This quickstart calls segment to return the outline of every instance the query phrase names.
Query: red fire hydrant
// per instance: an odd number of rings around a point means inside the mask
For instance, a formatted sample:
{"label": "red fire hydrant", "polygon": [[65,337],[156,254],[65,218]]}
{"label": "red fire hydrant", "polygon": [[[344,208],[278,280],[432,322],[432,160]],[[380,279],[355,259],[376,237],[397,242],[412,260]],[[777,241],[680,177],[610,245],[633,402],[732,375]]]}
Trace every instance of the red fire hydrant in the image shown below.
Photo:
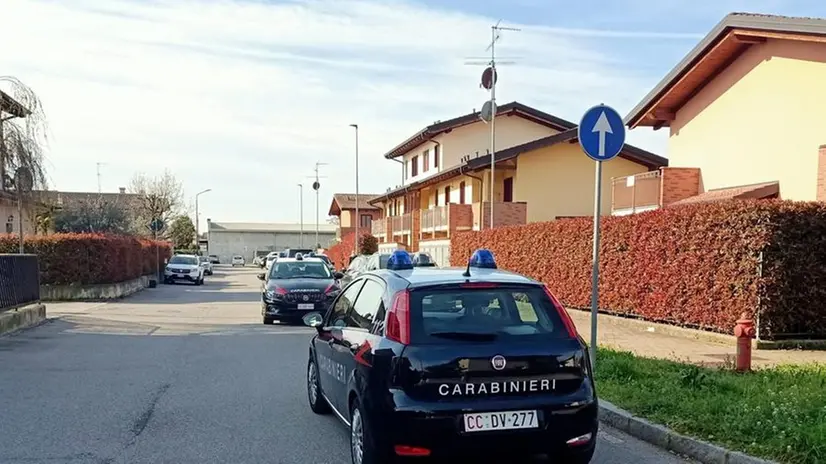
{"label": "red fire hydrant", "polygon": [[735,363],[737,371],[742,372],[751,370],[752,349],[751,340],[756,336],[756,330],[754,325],[754,321],[749,318],[748,314],[744,313],[739,320],[736,321],[736,325],[734,331],[735,337],[737,338],[736,357]]}

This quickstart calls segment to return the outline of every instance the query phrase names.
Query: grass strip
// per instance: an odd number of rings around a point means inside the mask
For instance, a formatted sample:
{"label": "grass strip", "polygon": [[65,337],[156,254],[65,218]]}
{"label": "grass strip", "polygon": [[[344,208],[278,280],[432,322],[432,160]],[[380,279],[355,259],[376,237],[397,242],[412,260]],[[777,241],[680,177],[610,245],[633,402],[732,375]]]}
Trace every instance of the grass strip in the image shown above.
{"label": "grass strip", "polygon": [[791,464],[826,463],[826,365],[791,365],[762,369],[747,373],[739,373],[727,369],[702,367],[692,364],[639,357],[629,352],[599,348],[596,367],[597,392],[599,396],[636,415],[668,427],[680,433],[752,455]]}

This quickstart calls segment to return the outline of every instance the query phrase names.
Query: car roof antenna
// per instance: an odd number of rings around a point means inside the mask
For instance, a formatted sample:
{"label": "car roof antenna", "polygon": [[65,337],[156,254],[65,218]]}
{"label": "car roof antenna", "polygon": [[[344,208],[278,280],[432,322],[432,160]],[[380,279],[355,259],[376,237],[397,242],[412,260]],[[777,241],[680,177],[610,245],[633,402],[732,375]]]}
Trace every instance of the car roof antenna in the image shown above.
{"label": "car roof antenna", "polygon": [[469,259],[468,262],[467,267],[465,271],[462,275],[463,277],[470,278],[471,276],[470,270],[471,264],[471,259]]}

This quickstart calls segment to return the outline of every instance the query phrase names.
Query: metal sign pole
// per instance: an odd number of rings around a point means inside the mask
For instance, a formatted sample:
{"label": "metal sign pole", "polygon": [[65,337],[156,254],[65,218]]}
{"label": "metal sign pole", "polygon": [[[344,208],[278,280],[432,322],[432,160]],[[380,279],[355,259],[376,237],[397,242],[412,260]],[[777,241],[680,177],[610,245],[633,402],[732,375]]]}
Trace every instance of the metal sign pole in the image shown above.
{"label": "metal sign pole", "polygon": [[24,255],[24,241],[23,218],[23,209],[22,192],[18,186],[17,196],[18,224],[19,253]]}
{"label": "metal sign pole", "polygon": [[601,196],[602,161],[595,161],[595,198],[594,207],[593,230],[592,271],[591,296],[591,326],[590,349],[591,365],[595,367],[597,341],[598,305],[599,260],[600,236],[601,208]]}

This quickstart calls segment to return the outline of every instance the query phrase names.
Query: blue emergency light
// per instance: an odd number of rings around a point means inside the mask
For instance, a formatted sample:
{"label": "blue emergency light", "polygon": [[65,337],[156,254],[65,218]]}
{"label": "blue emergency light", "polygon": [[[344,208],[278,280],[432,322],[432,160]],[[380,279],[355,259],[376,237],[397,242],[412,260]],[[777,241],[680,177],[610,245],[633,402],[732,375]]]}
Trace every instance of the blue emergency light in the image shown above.
{"label": "blue emergency light", "polygon": [[403,250],[395,250],[391,255],[388,260],[386,267],[390,270],[404,270],[413,269],[413,262],[409,253]]}
{"label": "blue emergency light", "polygon": [[483,248],[476,250],[472,255],[469,262],[469,267],[476,268],[493,269],[497,269],[497,265],[495,261],[493,253],[490,250]]}

